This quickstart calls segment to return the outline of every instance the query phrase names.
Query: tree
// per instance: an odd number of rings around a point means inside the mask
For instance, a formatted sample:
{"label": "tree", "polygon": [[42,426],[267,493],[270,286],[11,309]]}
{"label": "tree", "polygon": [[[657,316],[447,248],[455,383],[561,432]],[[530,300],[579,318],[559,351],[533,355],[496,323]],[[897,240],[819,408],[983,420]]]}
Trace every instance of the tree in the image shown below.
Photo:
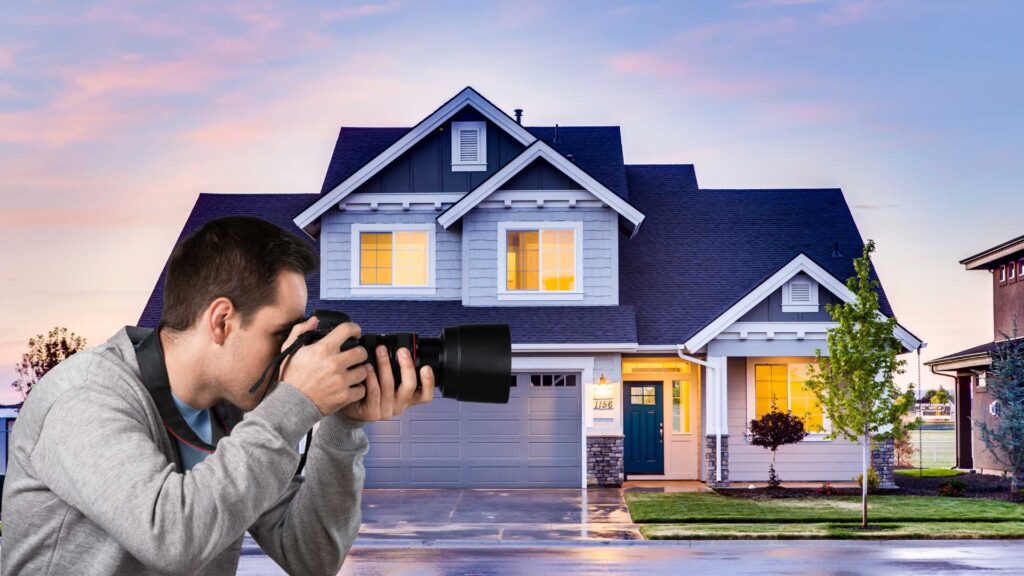
{"label": "tree", "polygon": [[940,386],[938,390],[935,390],[931,396],[930,401],[933,404],[947,404],[951,402],[952,398],[949,392]]}
{"label": "tree", "polygon": [[776,451],[780,446],[796,443],[804,439],[809,434],[805,429],[803,418],[793,415],[788,411],[784,413],[778,410],[773,399],[771,410],[758,419],[751,420],[749,425],[751,436],[751,444],[771,450],[771,461],[769,469],[769,487],[776,488],[780,486],[780,480],[775,470]]}
{"label": "tree", "polygon": [[69,331],[63,327],[55,327],[45,337],[41,334],[28,340],[29,352],[22,355],[22,360],[16,367],[20,378],[11,383],[12,387],[19,391],[24,399],[30,394],[34,386],[45,374],[62,361],[86,347],[86,340]]}
{"label": "tree", "polygon": [[[903,418],[914,405],[913,389],[904,391],[894,383],[894,376],[902,374],[905,361],[897,358],[903,347],[894,335],[897,320],[883,316],[879,311],[878,282],[870,278],[870,256],[876,246],[870,239],[864,247],[862,256],[854,260],[856,275],[848,280],[846,285],[855,296],[853,301],[825,307],[837,326],[828,330],[828,357],[823,356],[821,349],[816,350],[817,364],[811,366],[805,385],[824,408],[832,424],[829,439],[841,436],[862,443],[862,478],[867,479],[871,441],[899,437],[905,432]],[[868,526],[868,482],[862,481],[862,528]]]}
{"label": "tree", "polygon": [[1024,339],[1016,338],[1016,326],[1014,326],[1014,338],[998,343],[991,355],[991,364],[986,378],[988,393],[993,399],[993,410],[994,416],[991,422],[978,419],[973,423],[980,433],[981,439],[995,460],[1007,468],[1012,475],[1011,490],[1015,495],[1024,485]]}

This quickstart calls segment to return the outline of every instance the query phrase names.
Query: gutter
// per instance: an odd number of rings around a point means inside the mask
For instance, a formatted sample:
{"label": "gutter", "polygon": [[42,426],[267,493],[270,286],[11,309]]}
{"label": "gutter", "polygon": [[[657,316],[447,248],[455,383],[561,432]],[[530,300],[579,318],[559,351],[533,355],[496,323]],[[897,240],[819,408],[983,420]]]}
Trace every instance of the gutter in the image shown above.
{"label": "gutter", "polygon": [[945,373],[936,369],[935,365],[929,365],[930,372],[936,375],[952,378],[954,382],[952,387],[957,401],[957,405],[955,425],[956,435],[955,433],[956,447],[956,468],[961,469],[960,455],[961,453],[959,426],[960,410],[961,406],[959,406],[960,402],[958,386],[959,383],[956,375]]}
{"label": "gutter", "polygon": [[[720,389],[715,392],[715,399],[716,447],[716,471],[715,469],[716,484],[721,484],[721,391]],[[717,376],[717,367],[711,365],[707,362],[691,356],[684,354],[682,345],[678,345],[676,351],[680,358],[705,367],[710,372],[714,370]],[[718,378],[715,378],[716,383]]]}

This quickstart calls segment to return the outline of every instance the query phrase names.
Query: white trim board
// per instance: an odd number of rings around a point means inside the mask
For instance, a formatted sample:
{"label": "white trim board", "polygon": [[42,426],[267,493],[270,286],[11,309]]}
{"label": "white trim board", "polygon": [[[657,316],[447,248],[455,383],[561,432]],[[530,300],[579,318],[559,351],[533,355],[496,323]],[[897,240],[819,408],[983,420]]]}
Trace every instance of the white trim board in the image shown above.
{"label": "white trim board", "polygon": [[[845,302],[855,301],[855,295],[840,281],[804,254],[800,253],[761,284],[752,290],[748,294],[685,342],[684,346],[689,353],[695,353],[705,346],[755,306],[770,295],[796,274],[805,273]],[[893,333],[908,350],[915,350],[922,346],[923,342],[915,337],[898,323]],[[880,311],[879,316],[886,317]]]}
{"label": "white trim board", "polygon": [[528,146],[538,140],[532,134],[470,87],[466,88],[420,122],[402,137],[294,218],[295,225],[312,236],[307,228],[318,219],[334,205],[356,189],[467,105],[473,108],[489,120],[505,130],[512,137],[522,144]]}
{"label": "white trim board", "polygon": [[546,160],[582,186],[589,192],[629,221],[633,226],[631,237],[637,233],[644,219],[645,215],[625,200],[610,190],[544,142],[537,140],[514,159],[437,217],[437,222],[446,229],[450,227],[467,213],[539,157]]}

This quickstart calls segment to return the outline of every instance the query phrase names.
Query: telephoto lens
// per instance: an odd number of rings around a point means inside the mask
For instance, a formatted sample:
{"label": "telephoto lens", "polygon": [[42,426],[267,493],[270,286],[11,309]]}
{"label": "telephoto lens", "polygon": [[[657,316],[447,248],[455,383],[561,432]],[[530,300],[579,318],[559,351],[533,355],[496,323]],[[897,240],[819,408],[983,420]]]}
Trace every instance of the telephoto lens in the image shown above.
{"label": "telephoto lens", "polygon": [[[364,334],[359,338],[350,338],[343,343],[340,350],[344,351],[362,345],[369,353],[368,362],[374,361],[377,345],[386,346],[397,387],[402,377],[397,355],[398,349],[404,347],[410,351],[416,368],[417,388],[421,386],[419,371],[422,366],[429,365],[435,376],[435,387],[444,397],[467,402],[507,404],[509,400],[511,372],[511,336],[508,324],[466,324],[444,328],[438,338],[425,338],[413,333],[379,334]],[[345,313],[327,310],[317,310],[312,314],[318,318],[318,325],[307,344],[317,341],[328,334],[337,326],[352,319]]]}

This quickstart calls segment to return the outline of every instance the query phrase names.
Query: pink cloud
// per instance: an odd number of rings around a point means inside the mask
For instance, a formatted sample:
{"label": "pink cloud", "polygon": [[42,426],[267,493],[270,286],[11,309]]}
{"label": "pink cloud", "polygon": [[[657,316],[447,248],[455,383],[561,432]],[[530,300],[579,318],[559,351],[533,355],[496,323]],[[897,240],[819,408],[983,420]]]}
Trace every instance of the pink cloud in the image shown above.
{"label": "pink cloud", "polygon": [[685,92],[703,95],[736,96],[764,93],[774,90],[773,82],[763,79],[754,78],[736,79],[728,78],[716,72],[694,66],[678,59],[668,58],[656,52],[619,54],[611,57],[607,61],[612,70],[618,73],[653,77],[669,81]]}
{"label": "pink cloud", "polygon": [[332,21],[339,21],[355,19],[387,13],[394,12],[399,8],[399,4],[394,2],[387,3],[368,3],[352,6],[345,7],[325,12],[321,15],[325,20]]}
{"label": "pink cloud", "polygon": [[819,15],[817,19],[820,23],[833,26],[846,25],[863,21],[867,16],[869,11],[873,9],[876,4],[873,0],[856,0],[858,1],[846,2],[840,4],[826,12]]}
{"label": "pink cloud", "polygon": [[0,69],[10,68],[14,62],[14,50],[9,47],[0,47]]}

